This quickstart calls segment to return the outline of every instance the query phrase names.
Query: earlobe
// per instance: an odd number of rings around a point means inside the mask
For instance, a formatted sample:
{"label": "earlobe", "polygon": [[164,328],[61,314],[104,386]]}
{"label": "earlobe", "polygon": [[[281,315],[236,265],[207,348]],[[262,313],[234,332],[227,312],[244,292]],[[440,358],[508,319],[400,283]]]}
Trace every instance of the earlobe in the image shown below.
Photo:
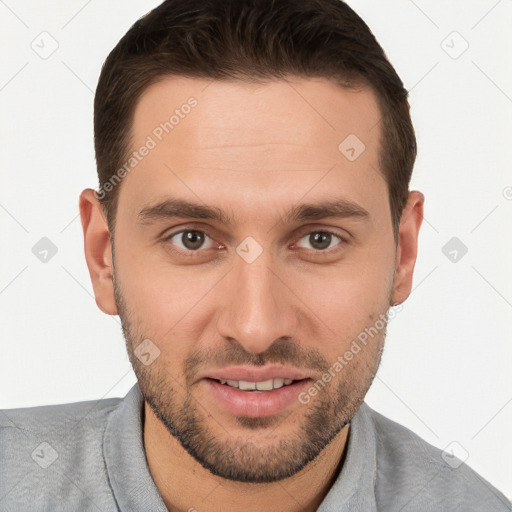
{"label": "earlobe", "polygon": [[423,214],[424,198],[423,194],[417,191],[413,191],[409,193],[408,200],[402,214],[399,231],[398,244],[396,254],[396,260],[395,275],[392,299],[392,305],[400,304],[404,302],[411,292],[413,279],[413,273],[417,256],[419,231],[423,220]]}
{"label": "earlobe", "polygon": [[84,252],[95,296],[96,303],[103,312],[110,315],[118,315],[113,286],[112,250],[108,224],[102,206],[92,189],[84,189],[80,195],[79,206],[84,238]]}

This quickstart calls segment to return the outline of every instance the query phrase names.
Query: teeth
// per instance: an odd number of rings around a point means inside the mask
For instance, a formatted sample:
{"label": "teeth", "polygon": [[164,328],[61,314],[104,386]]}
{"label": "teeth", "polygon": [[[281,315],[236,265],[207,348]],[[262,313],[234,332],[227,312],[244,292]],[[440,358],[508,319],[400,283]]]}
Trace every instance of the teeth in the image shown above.
{"label": "teeth", "polygon": [[289,385],[294,381],[291,379],[276,378],[258,382],[241,381],[237,381],[220,379],[220,383],[246,391],[250,390],[269,391],[273,389],[278,389],[284,386]]}
{"label": "teeth", "polygon": [[269,380],[261,382],[256,383],[256,388],[257,390],[268,391],[273,389],[273,379],[269,379]]}
{"label": "teeth", "polygon": [[252,390],[256,389],[256,384],[255,382],[239,381],[238,384],[239,389],[244,390]]}
{"label": "teeth", "polygon": [[275,378],[273,383],[274,389],[283,387],[284,383],[284,379],[278,378],[276,380]]}

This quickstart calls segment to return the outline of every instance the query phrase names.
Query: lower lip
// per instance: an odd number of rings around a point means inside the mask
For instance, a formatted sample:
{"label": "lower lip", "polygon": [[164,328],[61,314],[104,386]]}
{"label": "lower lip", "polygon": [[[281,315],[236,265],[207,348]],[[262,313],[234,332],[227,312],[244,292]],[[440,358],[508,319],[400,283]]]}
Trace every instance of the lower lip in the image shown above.
{"label": "lower lip", "polygon": [[277,414],[283,411],[289,406],[294,403],[298,403],[298,396],[310,383],[310,379],[306,379],[294,382],[290,385],[269,391],[242,391],[238,389],[221,383],[212,379],[204,379],[214,397],[218,400],[227,411],[236,416],[251,417],[269,417]]}

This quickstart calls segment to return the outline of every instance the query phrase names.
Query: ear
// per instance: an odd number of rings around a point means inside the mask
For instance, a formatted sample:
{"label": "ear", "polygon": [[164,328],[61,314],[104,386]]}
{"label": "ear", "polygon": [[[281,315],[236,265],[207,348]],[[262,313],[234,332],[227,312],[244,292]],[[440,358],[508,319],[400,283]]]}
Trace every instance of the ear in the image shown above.
{"label": "ear", "polygon": [[115,299],[112,279],[113,275],[111,241],[107,222],[102,205],[97,198],[93,189],[84,189],[80,195],[79,206],[84,238],[84,246],[85,256],[94,291],[97,306],[106,314],[113,315],[118,315]]}
{"label": "ear", "polygon": [[423,194],[417,191],[413,191],[409,193],[408,200],[402,214],[399,230],[399,235],[396,256],[395,277],[392,298],[392,305],[401,304],[407,299],[412,289],[413,273],[417,257],[418,241],[418,237],[423,218],[423,214],[424,198]]}

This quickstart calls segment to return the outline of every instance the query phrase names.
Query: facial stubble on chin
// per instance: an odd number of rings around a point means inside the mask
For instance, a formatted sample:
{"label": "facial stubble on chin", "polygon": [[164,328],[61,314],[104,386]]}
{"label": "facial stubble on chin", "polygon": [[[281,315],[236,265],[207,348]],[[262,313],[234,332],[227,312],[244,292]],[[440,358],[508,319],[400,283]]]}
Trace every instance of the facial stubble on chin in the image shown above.
{"label": "facial stubble on chin", "polygon": [[[192,353],[185,361],[184,370],[185,382],[178,382],[160,362],[164,358],[158,358],[149,366],[145,366],[134,354],[135,347],[145,338],[134,325],[134,317],[126,302],[114,273],[113,280],[115,297],[130,360],[144,399],[168,431],[194,459],[213,474],[233,481],[257,483],[273,482],[293,476],[314,460],[352,418],[360,406],[376,374],[381,358],[386,329],[382,329],[381,335],[358,354],[307,404],[299,403],[291,412],[263,418],[233,417],[249,434],[234,436],[231,427],[208,411],[208,404],[200,403],[190,390],[198,367],[215,362],[218,367],[241,364],[260,366],[270,362],[313,370],[320,376],[332,365],[315,349],[304,349],[290,339],[278,340],[264,354],[247,353],[239,343],[231,342],[222,349]],[[280,423],[297,424],[297,430],[278,440]],[[268,430],[262,439],[263,430]]]}

